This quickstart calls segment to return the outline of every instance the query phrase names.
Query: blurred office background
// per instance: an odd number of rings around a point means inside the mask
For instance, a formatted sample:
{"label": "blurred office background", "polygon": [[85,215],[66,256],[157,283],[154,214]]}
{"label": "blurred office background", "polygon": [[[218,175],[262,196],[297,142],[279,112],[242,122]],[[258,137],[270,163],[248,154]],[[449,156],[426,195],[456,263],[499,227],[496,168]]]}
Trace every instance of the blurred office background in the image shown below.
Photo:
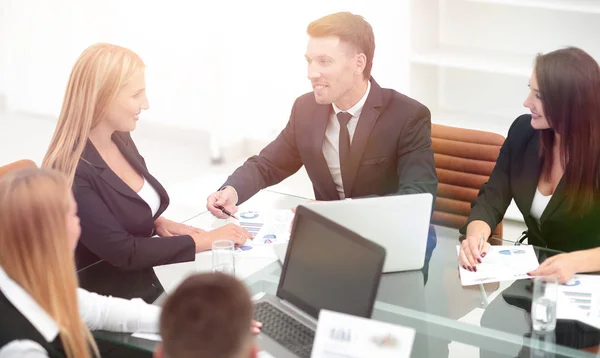
{"label": "blurred office background", "polygon": [[[203,209],[206,196],[220,185],[231,171],[275,137],[284,126],[295,98],[310,90],[305,64],[306,26],[310,21],[332,12],[349,11],[363,15],[373,25],[376,41],[373,75],[380,85],[393,88],[421,101],[432,110],[434,123],[492,131],[505,135],[514,118],[528,111],[522,107],[535,54],[567,46],[578,46],[600,59],[600,1],[594,0],[307,0],[299,2],[268,0],[245,1],[133,0],[0,0],[0,160],[0,164],[27,157],[40,163],[55,125],[70,70],[78,55],[88,46],[97,42],[109,42],[131,48],[147,63],[147,82],[150,110],[144,112],[133,136],[151,169],[166,186],[173,199],[170,212],[174,219],[182,219]],[[277,189],[312,198],[312,188],[302,169],[298,174],[278,185]],[[516,235],[523,226],[519,211],[512,205],[507,214],[506,238]],[[222,164],[212,164],[214,159],[222,159]]]}

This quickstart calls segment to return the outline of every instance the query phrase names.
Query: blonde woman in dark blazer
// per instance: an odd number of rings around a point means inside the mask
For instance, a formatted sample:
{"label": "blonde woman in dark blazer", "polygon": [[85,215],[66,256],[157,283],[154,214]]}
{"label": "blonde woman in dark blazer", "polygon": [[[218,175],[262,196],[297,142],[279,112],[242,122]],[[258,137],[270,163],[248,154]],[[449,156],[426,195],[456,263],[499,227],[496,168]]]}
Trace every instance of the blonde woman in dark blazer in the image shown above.
{"label": "blonde woman in dark blazer", "polygon": [[76,256],[78,269],[103,260],[94,269],[99,275],[82,277],[81,286],[96,292],[123,297],[141,297],[148,301],[155,299],[164,291],[152,268],[154,266],[194,260],[196,252],[210,249],[213,240],[228,239],[240,244],[252,236],[245,230],[232,224],[208,232],[171,221],[161,216],[169,204],[167,192],[150,172],[128,133],[135,129],[141,111],[149,108],[145,87],[144,64],[138,55],[128,49],[114,45],[101,43],[91,46],[82,53],[75,64],[68,83],[61,112],[55,132],[42,165],[63,172],[71,183],[79,209],[82,233]]}

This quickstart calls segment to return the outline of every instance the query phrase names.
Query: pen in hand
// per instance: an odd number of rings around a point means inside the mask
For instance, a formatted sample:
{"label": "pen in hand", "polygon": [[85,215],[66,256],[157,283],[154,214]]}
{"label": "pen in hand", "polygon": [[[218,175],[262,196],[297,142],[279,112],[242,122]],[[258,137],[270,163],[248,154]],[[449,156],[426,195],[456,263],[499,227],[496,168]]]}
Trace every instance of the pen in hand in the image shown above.
{"label": "pen in hand", "polygon": [[477,259],[480,264],[481,262],[482,252],[484,245],[485,240],[483,232],[480,237],[479,247],[478,250],[479,250],[479,254],[480,258]]}
{"label": "pen in hand", "polygon": [[226,209],[222,206],[216,206],[216,208],[217,208],[222,211],[222,212],[230,217],[235,219],[239,221],[239,219],[233,214]]}

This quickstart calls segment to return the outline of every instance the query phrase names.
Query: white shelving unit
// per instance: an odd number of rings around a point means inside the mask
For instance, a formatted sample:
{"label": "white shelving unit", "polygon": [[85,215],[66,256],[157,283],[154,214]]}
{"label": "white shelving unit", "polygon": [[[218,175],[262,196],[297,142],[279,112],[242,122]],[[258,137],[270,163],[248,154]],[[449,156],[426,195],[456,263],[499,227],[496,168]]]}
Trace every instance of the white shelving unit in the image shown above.
{"label": "white shelving unit", "polygon": [[[600,60],[600,0],[411,0],[410,19],[410,73],[409,95],[428,106],[432,112],[432,122],[452,126],[490,131],[506,136],[508,129],[516,117],[529,111],[522,104],[528,92],[527,86],[537,52],[544,53],[568,46],[581,47],[595,58]],[[513,203],[505,214],[508,219],[523,221],[522,215]]]}
{"label": "white shelving unit", "polygon": [[600,14],[600,3],[596,0],[465,0],[468,1],[486,3],[491,3],[519,7],[523,7],[554,10],[561,11],[592,13]]}

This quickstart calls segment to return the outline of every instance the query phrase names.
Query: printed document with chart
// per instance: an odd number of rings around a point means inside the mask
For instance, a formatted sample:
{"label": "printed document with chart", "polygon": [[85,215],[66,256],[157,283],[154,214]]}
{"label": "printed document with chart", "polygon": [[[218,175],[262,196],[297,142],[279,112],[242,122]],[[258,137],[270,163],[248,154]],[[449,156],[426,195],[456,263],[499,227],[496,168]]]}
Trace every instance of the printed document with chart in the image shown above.
{"label": "printed document with chart", "polygon": [[[514,246],[491,246],[485,257],[477,267],[477,272],[473,272],[466,270],[459,265],[459,269],[462,285],[466,286],[486,283],[517,280],[530,278],[527,273],[533,271],[539,266],[539,262],[535,254],[533,246],[528,245]],[[460,253],[460,244],[457,247],[457,253]]]}
{"label": "printed document with chart", "polygon": [[374,320],[326,310],[320,311],[311,358],[406,358],[410,357],[415,337],[415,329]]}
{"label": "printed document with chart", "polygon": [[559,286],[557,301],[557,319],[567,319],[580,321],[596,328],[600,329],[600,275],[577,274],[569,282]]}
{"label": "printed document with chart", "polygon": [[294,215],[292,211],[288,209],[286,210],[247,211],[242,211],[238,213],[239,221],[228,220],[237,224],[249,231],[253,238],[240,247],[238,250],[243,251],[247,251],[260,246],[269,246],[280,243],[286,243],[290,237],[290,230]]}

